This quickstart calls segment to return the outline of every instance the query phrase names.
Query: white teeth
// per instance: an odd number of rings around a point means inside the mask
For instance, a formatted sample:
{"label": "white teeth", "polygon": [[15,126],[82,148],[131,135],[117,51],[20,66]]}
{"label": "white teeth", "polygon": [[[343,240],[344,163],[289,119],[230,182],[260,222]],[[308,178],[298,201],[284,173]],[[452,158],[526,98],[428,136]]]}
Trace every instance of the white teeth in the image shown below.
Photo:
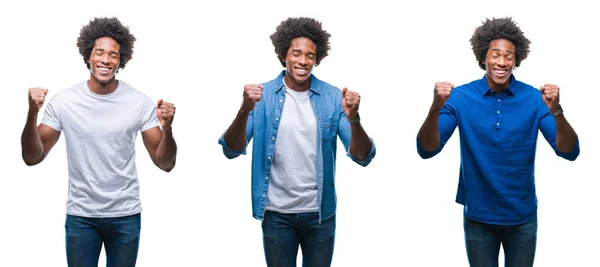
{"label": "white teeth", "polygon": [[111,69],[107,68],[101,68],[103,67],[99,68],[101,71],[108,71]]}

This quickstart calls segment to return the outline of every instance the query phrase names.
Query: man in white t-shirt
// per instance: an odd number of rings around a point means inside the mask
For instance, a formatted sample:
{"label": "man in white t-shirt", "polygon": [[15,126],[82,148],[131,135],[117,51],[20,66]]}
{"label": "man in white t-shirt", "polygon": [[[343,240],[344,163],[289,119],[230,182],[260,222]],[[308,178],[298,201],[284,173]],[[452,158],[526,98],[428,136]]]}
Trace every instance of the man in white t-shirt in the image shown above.
{"label": "man in white t-shirt", "polygon": [[102,244],[106,249],[107,266],[135,266],[138,252],[142,209],[139,196],[139,187],[135,162],[135,142],[138,132],[142,133],[144,144],[154,164],[168,173],[175,165],[177,147],[173,138],[171,126],[175,112],[175,105],[159,100],[155,106],[148,96],[115,78],[119,68],[123,68],[132,57],[135,38],[117,18],[95,18],[82,28],[76,44],[90,72],[90,78],[58,93],[48,102],[41,123],[36,127],[39,112],[49,91],[44,88],[29,88],[29,110],[22,136],[22,156],[25,163],[30,166],[35,165],[44,160],[63,132],[65,133],[69,179],[69,188],[66,209],[67,216],[65,225],[67,261],[69,266],[97,266]]}

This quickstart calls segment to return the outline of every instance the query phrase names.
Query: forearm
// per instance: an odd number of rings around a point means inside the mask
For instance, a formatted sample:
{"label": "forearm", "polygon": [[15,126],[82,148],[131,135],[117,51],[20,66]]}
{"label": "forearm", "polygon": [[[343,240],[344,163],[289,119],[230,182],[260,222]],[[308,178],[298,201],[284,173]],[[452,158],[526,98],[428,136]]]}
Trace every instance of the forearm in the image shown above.
{"label": "forearm", "polygon": [[240,110],[232,123],[229,127],[224,134],[224,138],[225,142],[229,148],[234,151],[238,151],[243,149],[246,145],[247,142],[246,137],[246,127],[248,122],[249,112],[250,111]]}
{"label": "forearm", "polygon": [[43,144],[37,129],[37,113],[33,114],[28,112],[26,123],[21,137],[22,157],[25,163],[30,166],[36,164],[40,162],[43,156]]}
{"label": "forearm", "polygon": [[353,157],[359,160],[363,160],[367,157],[370,152],[372,148],[372,144],[366,132],[360,123],[361,122],[351,123],[351,140],[349,148],[349,151],[352,156]]}
{"label": "forearm", "polygon": [[565,153],[571,151],[574,147],[576,143],[577,139],[577,134],[571,126],[564,115],[555,116],[556,128],[556,148],[561,152]]}
{"label": "forearm", "polygon": [[440,110],[432,107],[430,109],[426,119],[425,120],[420,129],[417,136],[419,144],[425,151],[433,151],[437,149],[440,145],[439,122],[439,114]]}
{"label": "forearm", "polygon": [[169,125],[169,127],[164,127],[162,137],[156,152],[156,157],[157,163],[159,168],[169,173],[174,167],[176,161],[177,147],[176,143],[173,137],[172,129]]}

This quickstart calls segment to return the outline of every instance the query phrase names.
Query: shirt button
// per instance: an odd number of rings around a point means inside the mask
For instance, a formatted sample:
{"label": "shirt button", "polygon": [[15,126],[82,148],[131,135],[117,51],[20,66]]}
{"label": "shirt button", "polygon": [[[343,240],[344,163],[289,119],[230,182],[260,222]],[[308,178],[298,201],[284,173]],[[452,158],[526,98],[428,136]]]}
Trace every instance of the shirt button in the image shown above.
{"label": "shirt button", "polygon": [[501,111],[497,111],[498,115],[500,112]]}
{"label": "shirt button", "polygon": [[499,124],[501,123],[497,123],[497,126],[501,125]]}
{"label": "shirt button", "polygon": [[502,100],[498,99],[498,103],[499,102]]}
{"label": "shirt button", "polygon": [[275,137],[272,137],[272,140],[275,140]]}
{"label": "shirt button", "polygon": [[269,155],[268,157],[269,161],[271,158]]}
{"label": "shirt button", "polygon": [[279,121],[279,119],[277,118],[274,120]]}
{"label": "shirt button", "polygon": [[267,196],[265,195],[264,193],[262,196],[263,198]]}
{"label": "shirt button", "polygon": [[278,101],[281,102],[283,102],[283,100]]}
{"label": "shirt button", "polygon": [[264,179],[268,180],[269,179],[268,176]]}

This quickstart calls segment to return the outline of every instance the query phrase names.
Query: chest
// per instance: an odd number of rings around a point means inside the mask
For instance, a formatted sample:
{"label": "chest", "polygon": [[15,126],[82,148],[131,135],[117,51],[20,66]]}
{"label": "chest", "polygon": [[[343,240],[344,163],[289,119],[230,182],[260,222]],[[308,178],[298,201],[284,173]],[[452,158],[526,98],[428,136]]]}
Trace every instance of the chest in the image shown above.
{"label": "chest", "polygon": [[81,101],[66,101],[63,106],[61,117],[65,134],[70,137],[82,140],[112,140],[133,141],[137,133],[141,126],[142,103],[134,102],[130,101],[128,102],[116,100],[85,100]]}

